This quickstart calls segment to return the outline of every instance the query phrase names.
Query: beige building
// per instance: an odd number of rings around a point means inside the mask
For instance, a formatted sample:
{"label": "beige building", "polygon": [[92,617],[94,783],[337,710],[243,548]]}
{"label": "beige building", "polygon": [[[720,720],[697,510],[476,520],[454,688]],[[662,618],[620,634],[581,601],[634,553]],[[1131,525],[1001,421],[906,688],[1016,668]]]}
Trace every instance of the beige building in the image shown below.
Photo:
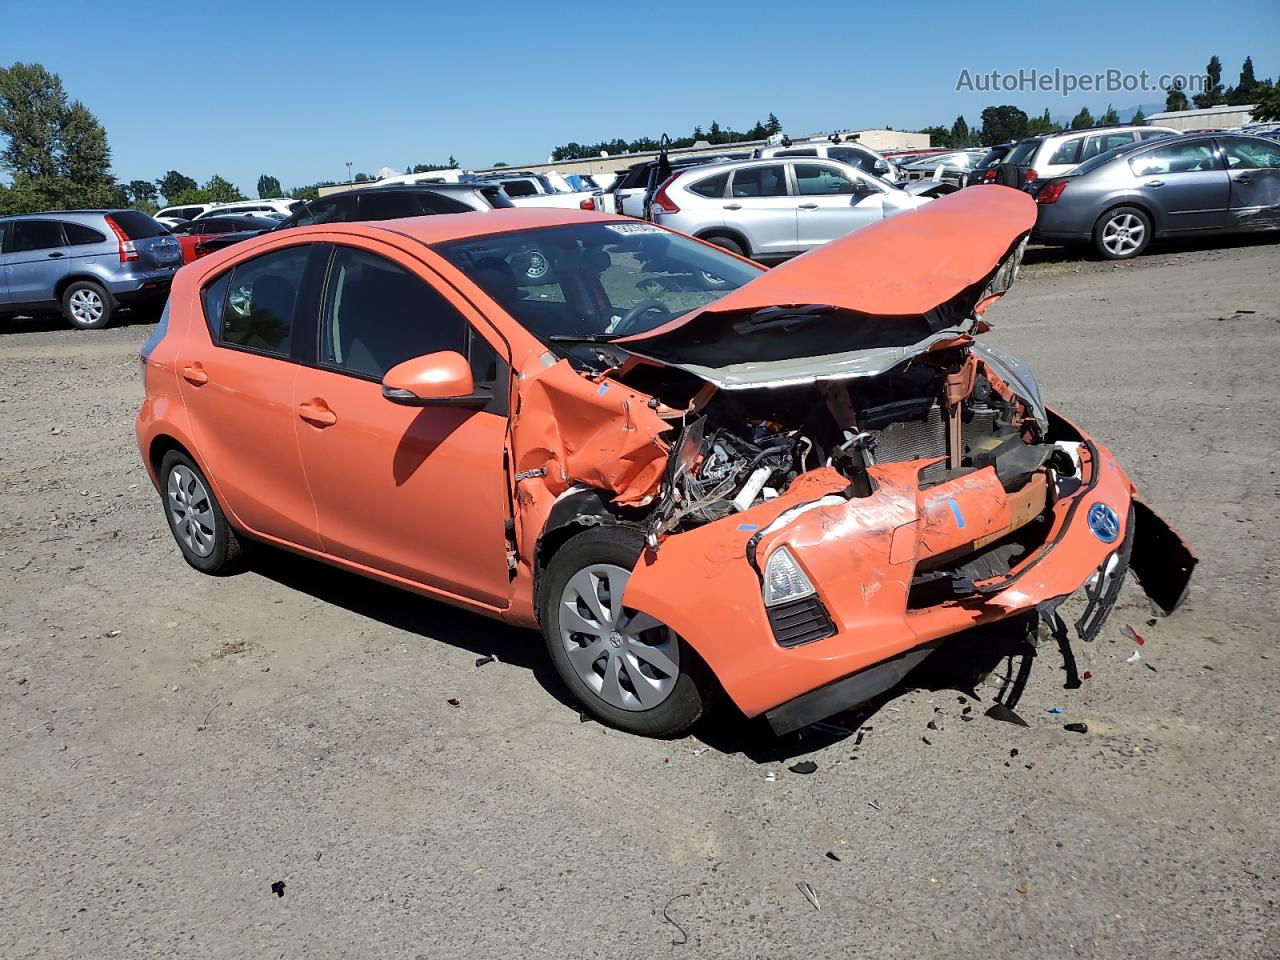
{"label": "beige building", "polygon": [[1208,108],[1163,112],[1146,116],[1146,124],[1169,127],[1181,131],[1208,128],[1232,128],[1251,123],[1251,113],[1255,105],[1228,106],[1224,104]]}
{"label": "beige building", "polygon": [[[640,162],[656,158],[658,151],[650,151],[562,161],[516,164],[503,168],[485,167],[469,169],[474,173],[487,173],[508,170],[588,174],[616,173]],[[878,152],[908,149],[927,149],[930,145],[929,135],[925,134],[884,129],[870,129],[840,132],[841,140],[852,140]],[[767,141],[748,141],[714,146],[704,141],[690,147],[670,149],[669,156],[714,155],[727,151],[739,152],[766,145]],[[376,181],[342,184],[319,189],[322,196],[354,187],[372,186]],[[815,134],[793,140],[796,144],[810,140],[826,140],[828,134]]]}

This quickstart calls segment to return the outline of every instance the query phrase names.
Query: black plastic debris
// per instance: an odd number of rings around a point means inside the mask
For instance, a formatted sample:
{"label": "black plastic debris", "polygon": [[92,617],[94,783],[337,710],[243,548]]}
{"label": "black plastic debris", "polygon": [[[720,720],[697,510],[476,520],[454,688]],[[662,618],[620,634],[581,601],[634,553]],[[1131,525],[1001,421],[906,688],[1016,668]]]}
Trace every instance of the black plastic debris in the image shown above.
{"label": "black plastic debris", "polygon": [[841,862],[841,857],[837,855],[834,851],[827,851],[825,855],[827,858],[835,862]]}
{"label": "black plastic debris", "polygon": [[275,894],[279,898],[283,898],[285,891],[285,882],[281,880],[278,880],[271,883],[270,888],[271,892]]}
{"label": "black plastic debris", "polygon": [[930,720],[927,724],[927,728],[931,730],[939,730],[940,728],[935,720]]}
{"label": "black plastic debris", "polygon": [[922,737],[922,742],[926,745],[932,745],[932,741],[927,737]]}
{"label": "black plastic debris", "polygon": [[985,713],[986,716],[995,720],[1025,727],[1029,726],[1028,722],[1002,703],[994,703]]}
{"label": "black plastic debris", "polygon": [[478,668],[490,663],[499,661],[495,655],[488,655],[475,659],[475,667]]}
{"label": "black plastic debris", "polygon": [[447,699],[447,704],[453,707],[461,707],[461,699],[456,697],[452,697]]}
{"label": "black plastic debris", "polygon": [[667,911],[674,902],[679,899],[691,897],[691,894],[685,893],[674,896],[667,902],[662,911],[663,920],[676,928],[684,939],[680,940],[672,939],[672,946],[678,946],[688,943],[688,936],[686,930],[677,922],[670,917]]}
{"label": "black plastic debris", "polygon": [[806,760],[797,763],[787,768],[793,773],[806,775],[816,772],[818,766],[815,762]]}
{"label": "black plastic debris", "polygon": [[1087,724],[1083,722],[1073,722],[1064,725],[1064,730],[1083,734],[1088,732]]}
{"label": "black plastic debris", "polygon": [[1016,758],[1019,754],[1019,750],[1016,748],[1012,748],[1010,751],[1010,758]]}

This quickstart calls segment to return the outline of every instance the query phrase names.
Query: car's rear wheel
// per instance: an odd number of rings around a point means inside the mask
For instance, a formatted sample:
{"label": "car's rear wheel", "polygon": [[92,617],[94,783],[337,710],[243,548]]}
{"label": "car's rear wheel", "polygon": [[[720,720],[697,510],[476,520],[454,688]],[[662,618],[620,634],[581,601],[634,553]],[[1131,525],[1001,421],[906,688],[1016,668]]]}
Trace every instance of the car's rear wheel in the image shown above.
{"label": "car's rear wheel", "polygon": [[62,295],[62,310],[64,318],[74,327],[80,329],[101,329],[109,324],[113,311],[112,300],[103,287],[91,281],[76,281],[68,286]]}
{"label": "car's rear wheel", "polygon": [[1150,219],[1143,211],[1135,207],[1119,207],[1106,212],[1096,223],[1093,234],[1094,247],[1101,256],[1107,259],[1120,260],[1134,258],[1145,250],[1151,239],[1152,227]]}
{"label": "car's rear wheel", "polygon": [[173,449],[164,456],[159,473],[166,516],[172,533],[186,561],[197,570],[213,575],[232,573],[240,567],[243,553],[241,542],[229,524],[206,478],[191,458],[181,451]]}
{"label": "car's rear wheel", "polygon": [[670,737],[684,732],[699,719],[713,687],[706,667],[677,635],[654,617],[622,607],[622,596],[643,544],[639,531],[621,527],[597,527],[574,536],[553,556],[542,583],[541,624],[551,659],[561,678],[586,710],[602,722],[639,735]]}

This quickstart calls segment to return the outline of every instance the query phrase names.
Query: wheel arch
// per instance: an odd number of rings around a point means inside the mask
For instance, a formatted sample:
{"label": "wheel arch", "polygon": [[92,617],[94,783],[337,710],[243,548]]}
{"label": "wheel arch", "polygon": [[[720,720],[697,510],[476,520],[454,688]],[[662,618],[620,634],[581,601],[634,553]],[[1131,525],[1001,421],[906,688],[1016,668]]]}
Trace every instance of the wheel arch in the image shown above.
{"label": "wheel arch", "polygon": [[91,273],[78,272],[59,279],[55,287],[55,298],[60,302],[68,287],[74,283],[83,281],[93,283],[101,289],[114,306],[116,299],[101,278]]}
{"label": "wheel arch", "polygon": [[552,507],[534,549],[533,564],[533,601],[535,617],[541,620],[541,594],[543,575],[555,554],[576,535],[588,529],[603,525],[628,526],[638,529],[638,525],[623,518],[604,492],[593,488],[584,488],[560,498]]}
{"label": "wheel arch", "polygon": [[695,234],[695,238],[710,243],[714,237],[721,237],[731,240],[742,248],[742,256],[750,258],[751,254],[751,246],[745,235],[736,228],[724,226],[713,226]]}
{"label": "wheel arch", "polygon": [[1093,238],[1101,221],[1111,212],[1121,207],[1132,207],[1141,211],[1151,221],[1153,237],[1161,233],[1162,225],[1151,204],[1143,198],[1126,195],[1109,199],[1095,218],[1090,228],[1090,241]]}

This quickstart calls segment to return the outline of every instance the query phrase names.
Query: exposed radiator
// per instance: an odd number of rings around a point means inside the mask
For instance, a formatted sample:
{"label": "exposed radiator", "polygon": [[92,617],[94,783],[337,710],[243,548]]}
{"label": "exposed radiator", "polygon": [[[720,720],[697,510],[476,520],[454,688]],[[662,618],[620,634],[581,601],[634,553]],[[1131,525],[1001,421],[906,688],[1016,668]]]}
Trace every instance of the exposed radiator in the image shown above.
{"label": "exposed radiator", "polygon": [[[946,413],[936,400],[927,400],[905,401],[864,409],[859,416],[860,425],[877,437],[873,455],[877,463],[899,463],[920,459],[946,457],[947,451]],[[995,428],[998,414],[993,407],[975,406],[966,410],[966,418],[962,425],[962,435],[967,449],[977,441],[992,434]]]}

